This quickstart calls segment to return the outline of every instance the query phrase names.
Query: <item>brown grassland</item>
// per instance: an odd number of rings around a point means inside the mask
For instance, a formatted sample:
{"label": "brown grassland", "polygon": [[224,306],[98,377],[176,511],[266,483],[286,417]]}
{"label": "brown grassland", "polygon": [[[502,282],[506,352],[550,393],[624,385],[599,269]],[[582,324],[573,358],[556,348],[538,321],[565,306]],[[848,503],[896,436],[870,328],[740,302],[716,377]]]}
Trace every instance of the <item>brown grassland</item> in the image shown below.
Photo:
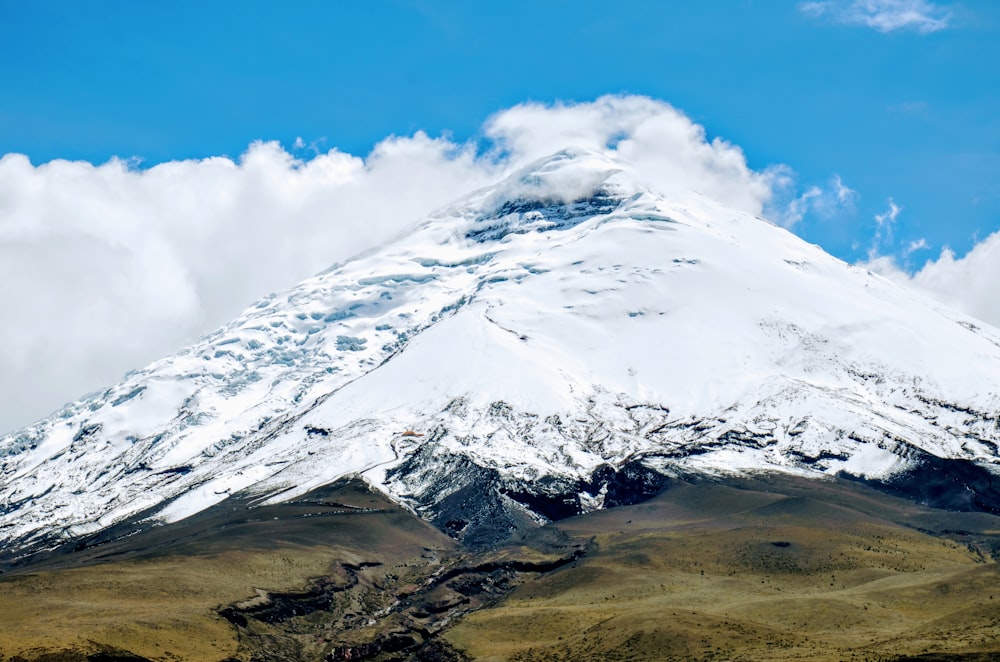
{"label": "brown grassland", "polygon": [[[130,653],[151,660],[216,661],[232,657],[244,659],[237,630],[216,612],[219,607],[255,598],[260,591],[302,587],[312,577],[341,575],[341,565],[377,561],[405,576],[411,566],[420,582],[439,556],[454,547],[449,538],[360,484],[349,481],[296,504],[263,507],[230,515],[217,508],[179,524],[115,544],[103,545],[83,553],[49,559],[43,564],[0,575],[0,659],[79,660]],[[372,592],[372,578],[363,578],[361,589]]]}
{"label": "brown grassland", "polygon": [[[948,655],[940,659],[1000,659],[1000,571],[988,554],[999,519],[988,515],[933,512],[847,483],[810,484],[786,478],[735,487],[708,484],[678,486],[643,504],[594,513],[554,524],[572,537],[594,537],[595,549],[575,565],[519,586],[499,606],[469,615],[445,635],[452,643],[478,660],[888,660],[934,653]],[[928,532],[963,529],[950,538]]]}
{"label": "brown grassland", "polygon": [[[219,507],[183,522],[78,552],[56,555],[0,575],[0,659],[37,662],[119,660],[308,660],[336,654],[336,646],[384,640],[386,632],[419,631],[443,644],[435,653],[370,649],[370,659],[505,660],[1000,660],[1000,568],[993,557],[1000,548],[1000,517],[932,510],[844,481],[821,482],[770,477],[760,480],[679,482],[648,502],[558,521],[493,553],[474,555],[460,551],[447,537],[357,482],[344,482],[291,504],[253,508]],[[298,590],[319,577],[334,591],[330,604],[318,611],[265,618],[252,610],[276,591]],[[230,605],[245,609],[245,625],[222,617],[219,610]],[[442,570],[460,566],[483,570],[444,581]],[[534,565],[563,558],[557,570],[534,571]],[[485,571],[519,561],[518,571]],[[566,549],[588,550],[580,557],[564,555]]]}

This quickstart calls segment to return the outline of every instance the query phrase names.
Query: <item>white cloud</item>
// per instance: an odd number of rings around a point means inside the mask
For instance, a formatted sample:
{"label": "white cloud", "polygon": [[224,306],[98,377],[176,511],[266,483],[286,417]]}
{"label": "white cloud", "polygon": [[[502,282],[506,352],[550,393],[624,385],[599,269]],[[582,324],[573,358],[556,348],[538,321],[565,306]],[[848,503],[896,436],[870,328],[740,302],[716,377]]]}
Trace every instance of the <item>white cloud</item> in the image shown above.
{"label": "white cloud", "polygon": [[[875,216],[876,232],[866,261],[861,264],[867,268],[900,283],[917,289],[949,306],[994,325],[1000,327],[1000,301],[995,284],[1000,282],[1000,232],[991,235],[979,243],[964,257],[958,259],[952,250],[945,247],[936,260],[929,260],[914,273],[907,264],[901,265],[894,257],[883,254],[891,250],[893,226],[903,209],[889,197],[887,210]],[[905,264],[912,254],[931,248],[926,239],[921,238],[907,243],[901,252]]]}
{"label": "white cloud", "polygon": [[838,205],[851,205],[857,199],[857,192],[854,190],[844,185],[839,175],[834,175],[832,182],[834,191]]}
{"label": "white cloud", "polygon": [[707,140],[705,130],[668,104],[644,97],[620,97],[608,96],[591,103],[546,105],[535,103],[522,104],[497,114],[486,123],[485,133],[502,147],[523,159],[538,158],[568,147],[603,150],[611,144],[619,156],[633,163],[641,177],[658,192],[669,196],[692,190],[735,207],[760,212],[771,197],[772,180],[769,174],[748,169],[742,149],[719,138]]}
{"label": "white cloud", "polygon": [[904,251],[904,255],[907,256],[911,255],[915,252],[931,248],[925,238],[920,238],[909,243]]}
{"label": "white cloud", "polygon": [[894,226],[897,219],[903,209],[890,197],[887,201],[887,210],[880,214],[875,215],[876,228],[869,251],[868,259],[873,262],[882,251],[893,242],[894,230]]}
{"label": "white cloud", "polygon": [[947,28],[951,19],[951,12],[940,4],[926,0],[819,0],[799,3],[799,8],[802,12],[813,17],[828,19],[841,24],[865,26],[884,33],[900,30],[914,30],[924,34],[939,31]]}
{"label": "white cloud", "polygon": [[858,196],[857,192],[844,184],[839,175],[834,175],[825,186],[814,185],[796,197],[794,177],[787,172],[772,169],[774,194],[767,209],[768,215],[787,228],[791,228],[803,220],[808,213],[823,219],[829,219],[842,214],[852,213]]}
{"label": "white cloud", "polygon": [[[691,189],[756,214],[769,202],[779,172],[791,176],[786,168],[756,172],[747,167],[742,150],[720,139],[707,140],[704,129],[667,104],[642,97],[605,97],[591,103],[547,105],[528,103],[500,112],[488,120],[483,131],[497,149],[478,154],[474,145],[423,135],[387,138],[364,158],[332,150],[302,160],[275,143],[255,143],[236,161],[224,157],[168,162],[142,171],[122,159],[99,165],[59,160],[34,167],[25,156],[9,154],[0,159],[0,301],[4,320],[0,334],[0,430],[26,424],[83,393],[116,382],[124,372],[172,352],[229,319],[261,295],[291,285],[348,257],[387,241],[436,208],[492,182],[531,159],[573,146],[613,150],[633,163],[648,185],[670,196]],[[302,152],[315,147],[302,139],[292,147]]]}
{"label": "white cloud", "polygon": [[394,235],[407,224],[462,192],[491,182],[497,167],[463,147],[419,134],[382,142],[366,160],[332,150],[303,163],[273,143],[256,143],[236,163],[226,158],[168,162],[140,172],[117,160],[98,166],[83,162],[56,161],[35,167],[21,154],[0,158],[0,300],[4,322],[0,330],[0,430],[27,423],[83,393],[117,381],[123,373],[173,351],[230,318],[259,296],[287,286]]}
{"label": "white cloud", "polygon": [[887,211],[881,214],[877,214],[875,218],[877,225],[881,228],[888,228],[895,222],[902,210],[902,208],[897,205],[891,197],[887,200],[888,207]]}
{"label": "white cloud", "polygon": [[932,109],[929,103],[922,101],[905,101],[900,103],[891,105],[887,109],[887,111],[904,115],[925,116],[929,115]]}
{"label": "white cloud", "polygon": [[996,285],[1000,280],[1000,231],[980,242],[964,257],[958,258],[952,250],[945,248],[936,260],[929,260],[919,271],[911,275],[904,270],[890,257],[877,257],[867,263],[867,267],[892,279],[916,288],[952,307],[1000,328],[1000,298]]}

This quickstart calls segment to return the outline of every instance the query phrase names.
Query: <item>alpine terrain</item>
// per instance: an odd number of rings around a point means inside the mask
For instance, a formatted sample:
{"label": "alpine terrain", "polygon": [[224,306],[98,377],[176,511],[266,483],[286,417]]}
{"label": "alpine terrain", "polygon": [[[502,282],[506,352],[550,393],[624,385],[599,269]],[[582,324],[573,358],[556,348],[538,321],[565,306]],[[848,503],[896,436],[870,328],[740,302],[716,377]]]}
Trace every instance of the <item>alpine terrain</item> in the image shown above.
{"label": "alpine terrain", "polygon": [[[841,659],[931,653],[963,623],[975,623],[962,654],[988,654],[1000,613],[991,606],[1000,507],[1000,331],[827,254],[772,223],[693,194],[669,200],[648,189],[614,154],[569,150],[549,157],[429,217],[397,241],[319,274],[284,293],[269,296],[199,342],[0,440],[0,569],[0,599],[39,591],[33,580],[71,592],[106,581],[91,573],[123,559],[144,559],[141,584],[149,591],[155,570],[184,583],[175,566],[154,565],[184,554],[216,559],[259,544],[312,549],[309,562],[282,552],[295,571],[249,570],[266,578],[207,596],[216,634],[176,635],[172,656],[154,654],[152,634],[94,638],[96,621],[83,622],[66,645],[83,659],[412,659],[546,659]],[[36,660],[54,639],[3,640],[0,652]],[[244,642],[211,654],[179,648],[200,637],[219,643],[234,629]],[[794,618],[831,628],[817,648]],[[521,629],[516,641],[492,645],[500,621]],[[235,566],[227,560],[191,583],[202,588]],[[349,644],[344,633],[389,622],[393,624]],[[928,599],[944,600],[934,615],[906,611]],[[595,611],[611,595],[602,587],[615,586],[611,617]],[[309,544],[341,549],[336,565]],[[942,621],[982,600],[986,611]],[[343,514],[365,523],[320,528]],[[658,600],[629,612],[620,600],[653,600]],[[306,620],[278,635],[275,627],[298,617]]]}

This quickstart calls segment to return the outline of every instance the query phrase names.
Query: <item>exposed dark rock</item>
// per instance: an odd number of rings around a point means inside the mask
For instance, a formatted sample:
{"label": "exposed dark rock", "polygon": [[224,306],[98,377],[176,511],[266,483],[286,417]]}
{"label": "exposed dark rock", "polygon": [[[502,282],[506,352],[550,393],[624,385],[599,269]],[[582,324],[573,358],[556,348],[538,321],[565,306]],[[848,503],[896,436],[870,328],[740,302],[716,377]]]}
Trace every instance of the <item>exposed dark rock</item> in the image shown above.
{"label": "exposed dark rock", "polygon": [[415,659],[419,662],[468,662],[472,658],[457,650],[446,641],[436,638],[432,638],[423,644],[415,653]]}
{"label": "exposed dark rock", "polygon": [[238,627],[247,627],[249,617],[270,624],[282,622],[318,611],[329,611],[337,594],[349,590],[358,584],[358,572],[367,567],[376,567],[380,563],[363,563],[356,565],[345,563],[341,565],[347,576],[346,582],[327,577],[314,578],[303,591],[280,592],[268,593],[266,600],[257,605],[240,609],[231,606],[218,610],[219,615]]}
{"label": "exposed dark rock", "polygon": [[638,461],[631,461],[614,470],[612,475],[607,480],[607,490],[604,502],[605,507],[632,505],[647,500],[660,492],[668,485],[670,478]]}
{"label": "exposed dark rock", "polygon": [[514,504],[514,500],[504,495],[505,487],[496,469],[480,467],[467,458],[440,452],[440,448],[432,441],[428,441],[406,461],[388,473],[388,481],[415,477],[423,487],[423,493],[410,496],[420,504],[419,513],[436,526],[471,549],[485,549],[495,546],[516,532],[536,526],[528,514]]}
{"label": "exposed dark rock", "polygon": [[102,430],[102,425],[98,423],[96,424],[83,424],[81,427],[73,437],[73,442],[78,442],[90,439],[96,436]]}
{"label": "exposed dark rock", "polygon": [[154,475],[169,475],[174,474],[181,475],[185,475],[191,472],[194,468],[190,465],[178,465],[180,466],[171,467],[161,470]]}
{"label": "exposed dark rock", "polygon": [[558,520],[580,514],[581,510],[578,497],[581,486],[575,482],[570,482],[546,476],[530,484],[518,484],[514,487],[504,487],[500,492],[523,505],[530,510],[540,514],[551,520]]}
{"label": "exposed dark rock", "polygon": [[589,196],[564,203],[548,199],[521,199],[507,200],[485,217],[477,221],[476,225],[466,233],[466,237],[478,242],[496,241],[510,234],[523,234],[533,231],[565,230],[575,226],[590,217],[611,213],[622,204],[623,199],[612,191],[601,188]]}
{"label": "exposed dark rock", "polygon": [[421,633],[391,633],[366,643],[336,646],[324,658],[326,662],[339,662],[343,660],[389,660],[425,662],[468,662],[472,659],[445,641],[433,636],[424,637]]}
{"label": "exposed dark rock", "polygon": [[912,454],[916,460],[914,466],[886,479],[870,479],[842,472],[843,477],[859,481],[891,494],[910,499],[931,507],[962,512],[984,512],[1000,514],[1000,477],[968,460],[940,458],[914,448]]}

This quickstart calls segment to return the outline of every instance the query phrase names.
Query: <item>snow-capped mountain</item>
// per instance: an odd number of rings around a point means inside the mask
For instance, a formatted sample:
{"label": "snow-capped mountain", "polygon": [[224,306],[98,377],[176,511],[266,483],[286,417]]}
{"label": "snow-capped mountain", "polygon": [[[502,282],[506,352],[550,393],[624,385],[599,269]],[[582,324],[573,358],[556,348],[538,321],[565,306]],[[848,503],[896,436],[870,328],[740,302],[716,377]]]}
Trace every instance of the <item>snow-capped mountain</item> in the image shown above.
{"label": "snow-capped mountain", "polygon": [[634,500],[659,488],[664,476],[776,471],[819,477],[841,474],[927,491],[928,467],[949,481],[946,506],[993,509],[993,480],[1000,475],[1000,333],[857,267],[852,267],[759,218],[692,195],[681,201],[665,200],[636,182],[627,164],[603,154],[564,151],[427,219],[406,237],[261,301],[211,335],[36,424],[0,440],[0,541],[8,550],[29,550],[98,532],[122,521],[156,523],[181,519],[237,493],[254,494],[263,502],[285,501],[346,474],[357,474],[443,528],[473,543],[491,542],[518,525]]}

